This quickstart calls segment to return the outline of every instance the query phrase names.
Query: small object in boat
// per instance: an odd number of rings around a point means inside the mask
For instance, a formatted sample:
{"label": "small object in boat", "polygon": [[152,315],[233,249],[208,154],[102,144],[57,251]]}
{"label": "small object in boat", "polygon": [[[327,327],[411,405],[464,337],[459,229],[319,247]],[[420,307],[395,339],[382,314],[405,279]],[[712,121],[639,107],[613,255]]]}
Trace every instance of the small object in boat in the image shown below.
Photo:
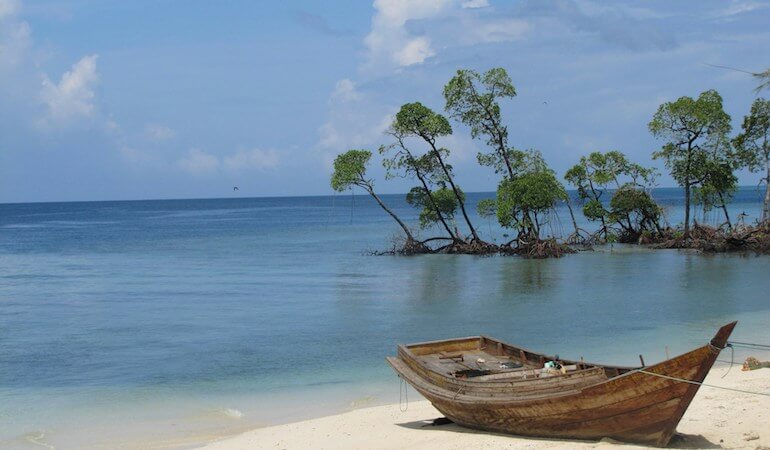
{"label": "small object in boat", "polygon": [[478,358],[476,362],[479,364],[482,364],[486,362],[485,359],[481,358]]}
{"label": "small object in boat", "polygon": [[511,361],[512,362],[500,362],[500,369],[517,369],[522,367],[524,366],[520,363]]}

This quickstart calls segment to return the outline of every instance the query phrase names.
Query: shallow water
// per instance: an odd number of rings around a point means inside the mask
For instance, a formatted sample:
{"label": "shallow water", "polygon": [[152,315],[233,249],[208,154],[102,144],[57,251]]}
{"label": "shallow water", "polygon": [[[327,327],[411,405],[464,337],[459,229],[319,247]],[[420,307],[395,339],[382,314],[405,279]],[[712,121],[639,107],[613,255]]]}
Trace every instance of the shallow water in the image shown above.
{"label": "shallow water", "polygon": [[[483,333],[538,350],[618,364],[635,364],[641,352],[649,362],[664,358],[666,345],[672,354],[703,343],[722,323],[739,318],[735,340],[770,341],[767,325],[770,314],[770,258],[738,255],[707,255],[612,246],[555,260],[534,261],[517,258],[434,255],[409,258],[365,255],[366,249],[384,249],[398,230],[384,213],[364,196],[30,204],[0,205],[0,448],[36,448],[42,444],[65,448],[122,443],[129,447],[147,442],[181,446],[256,426],[299,419],[355,407],[398,401],[398,382],[383,361],[395,344]],[[762,196],[753,189],[741,190],[731,210],[757,216]],[[660,190],[655,197],[667,204],[672,223],[682,216],[677,190]],[[384,197],[412,223],[417,217],[398,196]],[[503,232],[486,220],[477,219],[480,231],[500,240]],[[552,220],[550,231],[562,234],[570,220],[563,210],[560,221]],[[483,194],[468,194],[473,203]]]}

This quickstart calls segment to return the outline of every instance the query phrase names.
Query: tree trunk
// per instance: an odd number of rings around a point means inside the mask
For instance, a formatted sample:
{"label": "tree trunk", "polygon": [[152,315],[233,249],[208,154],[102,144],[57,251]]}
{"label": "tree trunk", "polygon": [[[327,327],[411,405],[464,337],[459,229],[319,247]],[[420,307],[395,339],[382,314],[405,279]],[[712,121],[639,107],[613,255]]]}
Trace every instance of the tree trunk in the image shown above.
{"label": "tree trunk", "polygon": [[437,205],[433,197],[432,192],[428,186],[427,182],[425,180],[423,176],[416,171],[417,176],[426,191],[432,206],[438,217],[440,221],[449,235],[453,240],[457,240],[456,235],[452,232],[443,215]]}
{"label": "tree trunk", "polygon": [[[451,230],[451,229],[445,220],[433,197],[432,193],[425,179],[422,175],[416,165],[414,168],[415,175],[423,186],[437,215],[438,218],[453,241],[457,241],[458,240],[455,234]],[[404,144],[401,138],[397,138],[401,147],[412,161],[416,160],[409,150]]]}
{"label": "tree trunk", "polygon": [[764,200],[763,212],[762,217],[762,222],[767,223],[770,219],[770,159],[767,159],[766,164],[766,176],[765,180],[766,186],[766,190]]}
{"label": "tree trunk", "polygon": [[575,235],[579,237],[579,230],[574,213],[574,212],[571,205],[571,199],[568,193],[568,196],[566,202],[565,202],[568,208],[571,218],[573,226],[575,230]]}
{"label": "tree trunk", "polygon": [[[598,202],[601,206],[604,210],[603,204],[600,199],[601,195],[602,194],[598,194],[592,182],[589,179],[589,186],[591,191],[593,195],[594,200]],[[602,226],[602,231],[606,242],[608,239],[608,230],[604,214],[600,218]]]}
{"label": "tree trunk", "polygon": [[509,179],[514,179],[512,167],[505,146],[502,135],[501,133],[498,139],[501,155],[502,156],[509,174]]}
{"label": "tree trunk", "polygon": [[509,179],[514,179],[513,172],[507,152],[505,140],[506,137],[500,128],[500,124],[495,121],[492,112],[488,110],[486,106],[479,100],[479,96],[476,91],[475,86],[471,83],[470,87],[472,94],[475,98],[477,103],[481,105],[487,118],[492,124],[495,130],[491,130],[488,125],[483,125],[490,133],[494,135],[492,139],[496,138],[498,147],[498,152],[502,158],[505,164],[509,174]]}
{"label": "tree trunk", "polygon": [[474,240],[476,241],[480,241],[475,229],[472,224],[469,218],[465,209],[464,202],[461,196],[459,191],[453,181],[452,177],[447,168],[439,152],[436,148],[434,143],[430,142],[434,152],[451,187],[459,203],[460,208],[464,218],[469,227]]}
{"label": "tree trunk", "polygon": [[726,205],[726,203],[721,192],[718,193],[720,199],[721,205],[721,209],[722,207],[728,226],[728,230],[732,231],[732,226],[728,211]]}
{"label": "tree trunk", "polygon": [[685,182],[685,214],[684,233],[684,237],[687,238],[689,237],[690,207],[690,188],[691,188],[690,184],[689,179]]}
{"label": "tree trunk", "polygon": [[404,231],[409,241],[415,241],[415,240],[408,227],[396,215],[392,210],[387,207],[376,193],[370,188],[365,188],[368,192],[385,211],[399,224]]}

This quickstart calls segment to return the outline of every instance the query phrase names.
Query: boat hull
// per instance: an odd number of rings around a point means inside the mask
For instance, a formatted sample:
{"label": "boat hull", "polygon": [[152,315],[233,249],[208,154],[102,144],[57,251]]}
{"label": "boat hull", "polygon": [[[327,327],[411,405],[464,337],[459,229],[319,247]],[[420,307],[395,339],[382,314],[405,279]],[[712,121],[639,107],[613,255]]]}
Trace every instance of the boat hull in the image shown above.
{"label": "boat hull", "polygon": [[[514,387],[501,390],[498,396],[483,397],[474,392],[464,392],[462,387],[454,391],[426,377],[413,367],[413,362],[398,357],[387,360],[399,374],[448,418],[464,427],[527,436],[578,439],[598,439],[609,437],[622,441],[660,446],[667,445],[699,386],[712,366],[736,323],[724,326],[709,344],[655,365],[636,370],[587,386],[570,386],[561,391],[550,390],[540,395],[518,395]],[[682,382],[688,379],[694,383]]]}

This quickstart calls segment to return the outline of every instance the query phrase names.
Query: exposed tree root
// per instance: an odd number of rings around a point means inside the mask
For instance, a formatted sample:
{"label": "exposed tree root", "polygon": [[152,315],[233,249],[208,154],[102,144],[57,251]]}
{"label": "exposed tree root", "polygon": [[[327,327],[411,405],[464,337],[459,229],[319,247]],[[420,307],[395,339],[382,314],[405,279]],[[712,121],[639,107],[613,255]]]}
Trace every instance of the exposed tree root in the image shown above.
{"label": "exposed tree root", "polygon": [[512,247],[513,254],[515,254],[529,258],[541,259],[551,257],[560,257],[565,254],[576,253],[577,251],[571,246],[551,238],[552,239],[539,240],[529,243],[521,243],[513,249]]}
{"label": "exposed tree root", "polygon": [[[375,255],[401,255],[408,256],[424,254],[459,254],[485,256],[500,255],[512,255],[537,259],[557,257],[583,250],[589,250],[602,241],[598,235],[584,234],[572,235],[565,241],[552,238],[529,241],[518,239],[502,244],[491,243],[478,239],[454,239],[447,237],[434,237],[420,241],[399,236],[394,237],[392,247],[384,251],[372,251],[367,253]],[[770,254],[770,224],[751,226],[742,226],[731,231],[724,228],[716,228],[695,224],[688,237],[684,237],[681,232],[670,228],[654,233],[645,232],[633,235],[625,234],[618,236],[618,242],[644,245],[657,249],[692,249],[707,253],[742,252],[750,252]]]}
{"label": "exposed tree root", "polygon": [[770,223],[756,226],[744,226],[730,231],[697,224],[690,230],[690,236],[675,235],[671,236],[652,246],[657,248],[693,249],[708,253],[743,252],[750,252],[770,254]]}
{"label": "exposed tree root", "polygon": [[501,255],[513,255],[539,259],[551,257],[560,257],[577,251],[571,245],[558,241],[553,238],[529,242],[519,241],[513,241],[503,244],[490,243],[479,239],[471,239],[467,240],[439,237],[431,238],[421,241],[407,239],[402,236],[396,236],[390,249],[382,251],[371,251],[367,254],[376,255],[399,255],[408,256],[424,254],[458,254],[484,256]]}

